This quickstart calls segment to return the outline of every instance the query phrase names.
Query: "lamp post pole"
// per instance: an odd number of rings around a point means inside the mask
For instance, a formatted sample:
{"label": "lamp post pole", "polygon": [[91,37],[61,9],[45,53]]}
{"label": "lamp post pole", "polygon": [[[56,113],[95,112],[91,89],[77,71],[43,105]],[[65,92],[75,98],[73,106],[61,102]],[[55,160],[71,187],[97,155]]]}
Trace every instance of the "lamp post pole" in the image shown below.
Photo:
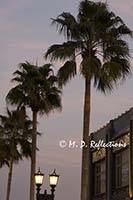
{"label": "lamp post pole", "polygon": [[54,195],[55,197],[54,193],[55,191],[55,187],[51,187],[51,199],[54,200]]}
{"label": "lamp post pole", "polygon": [[39,200],[39,196],[40,192],[41,189],[39,185],[37,185],[37,190],[36,188],[37,192],[36,195],[36,199]]}

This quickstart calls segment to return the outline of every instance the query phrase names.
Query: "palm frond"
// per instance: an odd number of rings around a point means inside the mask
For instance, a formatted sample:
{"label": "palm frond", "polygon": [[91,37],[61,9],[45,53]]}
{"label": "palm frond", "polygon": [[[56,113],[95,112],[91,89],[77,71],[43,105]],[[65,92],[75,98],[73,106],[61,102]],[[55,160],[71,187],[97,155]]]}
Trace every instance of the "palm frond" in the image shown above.
{"label": "palm frond", "polygon": [[104,45],[104,49],[103,51],[104,57],[105,59],[109,59],[113,57],[115,57],[128,58],[129,56],[129,48],[127,43],[125,43],[127,42],[121,39],[111,38],[106,39],[110,41],[107,41],[107,44],[105,41]]}
{"label": "palm frond", "polygon": [[67,12],[63,12],[63,13],[59,15],[56,19],[52,19],[52,25],[56,25],[57,28],[60,34],[62,34],[63,33],[65,37],[69,40],[69,39],[71,40],[73,38],[77,39],[79,36],[79,31],[77,22],[74,16]]}
{"label": "palm frond", "polygon": [[9,91],[6,97],[6,100],[8,104],[16,105],[23,104],[25,98],[26,101],[25,96],[22,89],[21,85],[18,85],[16,86]]}
{"label": "palm frond", "polygon": [[94,76],[98,74],[100,70],[101,66],[101,61],[95,56],[91,57],[85,57],[82,61],[80,65],[80,71],[82,75],[86,78],[88,78],[92,79],[93,77]]}
{"label": "palm frond", "polygon": [[48,59],[46,58],[50,58],[51,61],[56,60],[65,60],[69,58],[69,59],[71,58],[72,59],[75,55],[77,49],[80,48],[81,43],[78,40],[77,42],[71,41],[67,41],[69,42],[65,42],[62,44],[57,44],[53,45],[50,47],[49,48],[45,54],[45,58]]}
{"label": "palm frond", "polygon": [[125,80],[125,79],[131,72],[130,65],[129,61],[125,59],[121,59],[117,57],[113,58],[112,59],[112,60],[108,62],[105,62],[100,70],[100,72],[97,77],[96,75],[94,81],[94,86],[99,90],[105,93],[107,92],[111,92],[116,85],[121,81]]}
{"label": "palm frond", "polygon": [[58,71],[58,74],[57,75],[59,79],[59,86],[62,87],[64,85],[75,76],[77,72],[76,69],[76,62],[72,60],[70,60],[66,62],[65,63]]}

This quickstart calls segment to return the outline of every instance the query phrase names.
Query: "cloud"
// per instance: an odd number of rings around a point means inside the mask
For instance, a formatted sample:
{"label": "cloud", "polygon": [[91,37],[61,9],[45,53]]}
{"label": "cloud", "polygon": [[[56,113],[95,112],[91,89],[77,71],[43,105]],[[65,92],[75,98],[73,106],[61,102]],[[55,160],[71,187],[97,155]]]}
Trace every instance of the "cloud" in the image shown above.
{"label": "cloud", "polygon": [[[53,146],[55,147],[49,145],[49,149],[47,146],[47,149],[44,145],[43,150],[43,151],[38,152],[38,162],[43,163],[44,161],[44,159],[47,163],[47,164],[51,165],[53,164],[57,166],[61,166],[66,167],[76,166],[80,164],[81,158],[80,160],[81,156],[81,149],[68,149],[70,148],[63,149],[59,148],[61,147],[57,147]],[[64,160],[63,162],[61,161]]]}
{"label": "cloud", "polygon": [[1,2],[0,5],[1,3],[0,8],[0,32],[8,32],[16,29],[17,31],[18,25],[14,23],[16,22],[13,22],[12,17],[13,16],[15,15],[15,12],[20,11],[18,10],[23,9],[27,6],[29,6],[32,1],[33,0],[11,0],[13,1],[8,0],[6,1],[2,4]]}
{"label": "cloud", "polygon": [[25,50],[39,50],[37,49],[41,50],[47,47],[48,45],[48,44],[41,42],[33,40],[29,41],[31,40],[23,40],[19,39],[21,40],[14,42],[16,43],[11,44],[11,47]]}
{"label": "cloud", "polygon": [[[132,101],[133,97],[132,93],[129,92],[130,88],[128,87],[126,90],[126,83],[124,87],[123,85],[123,91],[121,87],[118,91],[113,92],[115,93],[114,94],[107,96],[102,95],[99,93],[97,93],[93,94],[92,102],[91,123],[91,132],[96,130],[107,123],[107,122],[116,117],[123,112],[127,110],[129,110],[130,107],[132,107]],[[128,84],[127,87],[129,85],[129,81],[128,80]]]}
{"label": "cloud", "polygon": [[1,6],[0,11],[0,17],[7,17],[11,16],[15,12],[20,9],[24,8],[25,6],[29,6],[32,1],[33,0],[11,0],[13,1],[8,0],[8,2],[7,0],[5,4],[5,1],[3,6]]}
{"label": "cloud", "polygon": [[113,4],[111,0],[110,0],[108,4],[110,5],[108,6],[110,6],[114,9],[119,11],[120,12],[129,16],[130,15],[132,15],[133,3],[133,1],[132,0],[120,1],[122,0],[113,1]]}
{"label": "cloud", "polygon": [[16,29],[19,27],[13,22],[9,22],[5,21],[7,22],[3,21],[0,21],[0,30],[1,34],[3,32],[7,33],[5,32],[11,32],[11,31]]}
{"label": "cloud", "polygon": [[8,9],[4,8],[0,8],[0,17],[4,17],[9,15],[9,13]]}
{"label": "cloud", "polygon": [[133,71],[133,58],[131,58],[130,61],[131,68]]}

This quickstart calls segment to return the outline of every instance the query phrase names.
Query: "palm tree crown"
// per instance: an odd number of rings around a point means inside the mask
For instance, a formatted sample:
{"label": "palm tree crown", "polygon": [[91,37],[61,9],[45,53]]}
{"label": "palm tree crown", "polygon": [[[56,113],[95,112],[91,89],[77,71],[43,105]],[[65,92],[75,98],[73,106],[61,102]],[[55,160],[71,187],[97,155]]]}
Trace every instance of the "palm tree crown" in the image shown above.
{"label": "palm tree crown", "polygon": [[[7,111],[7,116],[3,115],[0,115],[0,133],[1,151],[3,147],[4,151],[5,149],[5,154],[7,151],[7,160],[11,158],[15,161],[14,162],[19,160],[23,158],[23,156],[25,157],[29,157],[31,154],[31,148],[32,124],[30,120],[26,117],[24,121],[22,121],[21,115],[20,111],[17,110],[11,111],[10,112],[8,108]],[[5,157],[6,159],[6,156]]]}
{"label": "palm tree crown", "polygon": [[90,1],[81,1],[79,8],[79,12],[76,18],[69,13],[64,13],[64,12],[55,19],[53,19],[52,24],[56,24],[60,34],[64,34],[67,41],[62,44],[57,44],[50,46],[46,53],[45,57],[54,60],[61,59],[59,60],[65,61],[63,65],[58,72],[59,77],[61,85],[66,84],[72,77],[76,75],[77,71],[76,64],[76,59],[78,55],[81,58],[80,69],[81,74],[86,78],[93,79],[94,81],[94,86],[104,92],[108,90],[112,90],[117,81],[126,77],[130,73],[129,52],[128,44],[126,42],[123,38],[123,36],[132,36],[132,31],[124,24],[123,20],[108,9],[107,4],[99,2],[95,3]]}
{"label": "palm tree crown", "polygon": [[32,148],[31,142],[32,130],[31,126],[32,124],[30,120],[26,117],[25,116],[25,120],[22,120],[22,116],[20,111],[16,110],[12,111],[9,111],[7,108],[7,114],[6,116],[0,115],[0,167],[1,167],[5,164],[9,167],[8,180],[7,189],[7,193],[6,200],[9,200],[10,198],[11,184],[12,180],[13,164],[16,163],[17,163],[25,157],[27,158],[31,156],[31,146]]}
{"label": "palm tree crown", "polygon": [[35,111],[48,114],[50,111],[54,109],[54,108],[59,109],[61,108],[61,104],[60,91],[56,86],[57,84],[57,80],[56,76],[54,76],[51,64],[45,64],[44,66],[38,67],[35,65],[30,64],[29,62],[25,62],[20,64],[20,70],[15,71],[13,74],[15,77],[11,80],[17,82],[17,86],[16,86],[10,90],[6,98],[8,103],[9,103],[20,106],[25,105],[31,108],[32,111],[36,110]]}

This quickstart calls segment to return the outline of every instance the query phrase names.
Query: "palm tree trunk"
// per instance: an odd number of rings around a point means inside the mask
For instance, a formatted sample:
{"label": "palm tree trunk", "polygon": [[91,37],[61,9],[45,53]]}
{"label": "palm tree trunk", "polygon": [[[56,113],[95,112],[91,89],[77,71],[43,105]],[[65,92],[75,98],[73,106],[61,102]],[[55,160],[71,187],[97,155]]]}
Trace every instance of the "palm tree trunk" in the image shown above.
{"label": "palm tree trunk", "polygon": [[9,163],[9,169],[8,178],[7,189],[6,200],[9,200],[10,199],[11,185],[12,179],[13,165],[13,159],[11,159]]}
{"label": "palm tree trunk", "polygon": [[87,146],[82,149],[82,163],[81,180],[81,200],[88,200],[88,193],[89,187],[88,183],[89,169],[89,135],[90,119],[90,107],[91,91],[91,83],[90,79],[86,78],[85,81],[85,93],[84,106],[84,110],[83,127],[83,140]]}
{"label": "palm tree trunk", "polygon": [[33,124],[32,139],[32,148],[31,163],[31,168],[30,183],[30,200],[34,200],[35,185],[34,176],[36,168],[36,151],[37,135],[37,112],[33,111]]}

